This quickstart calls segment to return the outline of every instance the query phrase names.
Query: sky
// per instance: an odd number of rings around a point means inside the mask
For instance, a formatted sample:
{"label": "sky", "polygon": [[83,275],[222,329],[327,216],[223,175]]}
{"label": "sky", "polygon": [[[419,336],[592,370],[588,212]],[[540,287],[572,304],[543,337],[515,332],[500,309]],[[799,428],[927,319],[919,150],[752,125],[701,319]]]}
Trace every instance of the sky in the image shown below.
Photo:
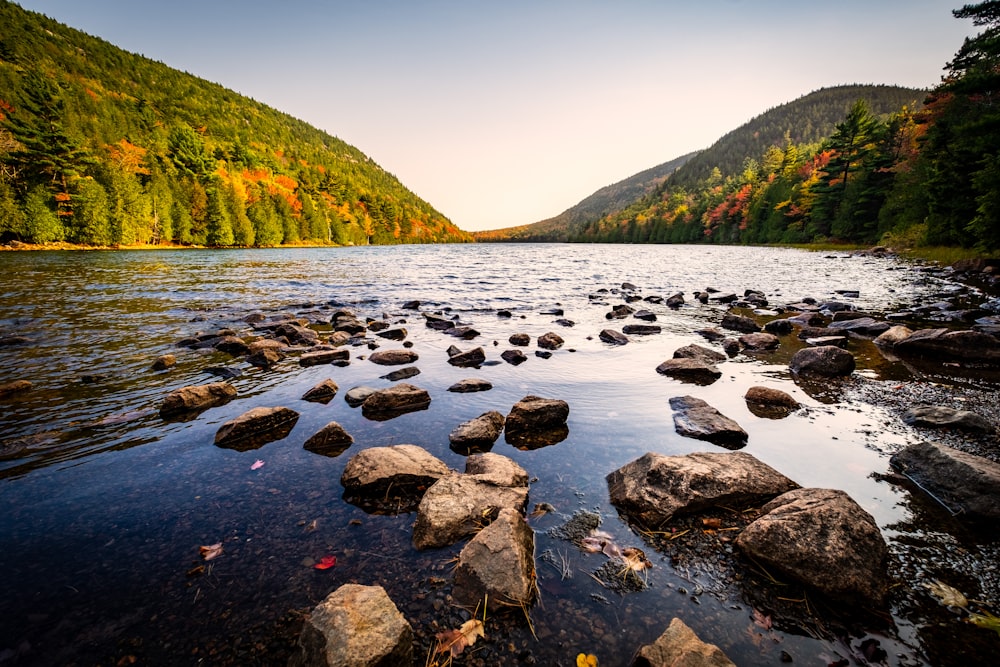
{"label": "sky", "polygon": [[602,187],[692,151],[706,148],[726,133],[767,110],[824,87],[854,83],[892,84],[921,88],[934,86],[965,37],[979,32],[969,21],[952,18],[951,11],[967,0],[702,0],[681,2],[672,0],[197,0],[17,0],[20,5],[129,50],[225,86],[303,120],[357,147],[461,228],[470,231],[529,224],[557,215]]}

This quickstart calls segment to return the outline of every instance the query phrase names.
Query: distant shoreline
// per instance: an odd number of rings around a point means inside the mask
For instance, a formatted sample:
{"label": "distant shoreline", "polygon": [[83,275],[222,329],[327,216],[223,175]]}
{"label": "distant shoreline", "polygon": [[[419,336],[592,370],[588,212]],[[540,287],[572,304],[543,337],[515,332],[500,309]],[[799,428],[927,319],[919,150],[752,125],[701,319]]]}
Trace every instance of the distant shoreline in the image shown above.
{"label": "distant shoreline", "polygon": [[260,248],[243,246],[217,247],[197,245],[163,244],[143,244],[108,246],[100,246],[84,245],[62,242],[35,244],[15,241],[0,245],[0,251],[10,251],[14,252],[29,251],[115,251],[126,250],[130,251],[159,250],[202,250],[206,249],[221,250],[287,249],[302,248],[322,248],[355,247],[351,244],[346,245],[332,244],[302,244],[269,246]]}

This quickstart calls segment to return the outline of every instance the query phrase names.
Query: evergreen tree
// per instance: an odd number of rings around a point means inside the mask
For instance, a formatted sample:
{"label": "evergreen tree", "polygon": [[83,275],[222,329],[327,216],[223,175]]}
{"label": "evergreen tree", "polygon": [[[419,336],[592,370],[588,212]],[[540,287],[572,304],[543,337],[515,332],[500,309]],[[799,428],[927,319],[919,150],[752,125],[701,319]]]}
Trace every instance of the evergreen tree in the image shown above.
{"label": "evergreen tree", "polygon": [[37,185],[28,193],[24,205],[24,236],[26,241],[37,243],[45,243],[64,240],[65,233],[61,222],[53,207],[54,199],[51,193],[42,185]]}
{"label": "evergreen tree", "polygon": [[77,189],[76,204],[74,208],[73,225],[69,238],[70,242],[77,243],[104,246],[113,244],[109,220],[109,205],[106,191],[100,183],[93,179],[81,179]]}
{"label": "evergreen tree", "polygon": [[219,178],[213,178],[209,186],[205,191],[207,200],[206,207],[206,232],[205,243],[213,247],[232,246],[235,241],[231,217],[226,202],[226,195]]}

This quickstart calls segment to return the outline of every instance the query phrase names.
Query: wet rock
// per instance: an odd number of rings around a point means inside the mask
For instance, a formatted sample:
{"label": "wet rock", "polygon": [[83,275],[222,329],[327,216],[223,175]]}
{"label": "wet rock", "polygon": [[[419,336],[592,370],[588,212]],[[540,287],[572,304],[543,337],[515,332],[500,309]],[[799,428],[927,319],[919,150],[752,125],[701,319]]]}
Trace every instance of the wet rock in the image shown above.
{"label": "wet rock", "polygon": [[794,354],[789,363],[790,370],[795,374],[816,375],[829,377],[846,376],[851,374],[855,368],[855,359],[850,353],[836,346],[827,345],[800,349]]}
{"label": "wet rock", "polygon": [[576,323],[571,320],[563,318],[555,319],[555,323],[561,326],[569,328],[570,327],[574,327]]}
{"label": "wet rock", "polygon": [[445,463],[433,456],[424,449],[415,445],[404,444],[384,447],[371,447],[356,454],[349,460],[341,476],[341,482],[347,496],[384,496],[390,488],[395,493],[418,498],[427,487],[451,472]]}
{"label": "wet rock", "polygon": [[164,418],[171,418],[198,412],[226,403],[238,394],[234,386],[224,382],[216,382],[203,385],[187,386],[176,390],[167,396],[160,408],[160,415]]}
{"label": "wet rock", "polygon": [[853,304],[832,300],[818,304],[819,310],[831,313],[854,310]]}
{"label": "wet rock", "polygon": [[527,356],[520,350],[506,350],[500,355],[503,360],[510,364],[517,366],[527,360]]}
{"label": "wet rock", "polygon": [[286,351],[288,347],[286,344],[280,341],[271,339],[263,339],[251,342],[248,346],[248,353],[253,354],[266,349],[272,349],[281,352]]}
{"label": "wet rock", "polygon": [[762,516],[746,527],[737,537],[736,544],[746,554],[768,567],[785,574],[833,598],[883,604],[888,588],[887,564],[888,548],[874,519],[847,494],[841,490],[807,488],[789,491],[761,507]]}
{"label": "wet rock", "polygon": [[617,331],[609,329],[605,329],[600,332],[599,337],[601,341],[614,345],[624,345],[628,343],[629,339],[621,333]]}
{"label": "wet rock", "polygon": [[490,411],[457,426],[449,435],[450,446],[456,452],[466,454],[476,451],[487,451],[498,439],[505,423],[504,415],[496,411]]}
{"label": "wet rock", "polygon": [[662,327],[655,325],[632,324],[628,325],[625,325],[622,330],[626,335],[654,335],[662,332]]}
{"label": "wet rock", "polygon": [[449,350],[449,356],[448,363],[454,366],[467,368],[470,367],[479,367],[485,362],[486,358],[485,351],[481,346],[476,348],[463,352],[455,348]]}
{"label": "wet rock", "polygon": [[479,336],[481,333],[473,328],[465,326],[457,326],[446,331],[447,334],[464,340],[471,340]]}
{"label": "wet rock", "polygon": [[501,309],[497,311],[497,317],[499,318],[508,319],[513,317],[513,313],[507,309]]}
{"label": "wet rock", "polygon": [[302,400],[327,404],[335,397],[339,389],[338,385],[331,379],[328,378],[319,383],[303,394]]}
{"label": "wet rock", "polygon": [[538,337],[537,342],[537,347],[548,350],[557,350],[564,344],[564,340],[557,334],[553,332],[548,332]]}
{"label": "wet rock", "polygon": [[296,411],[283,407],[257,407],[222,425],[216,433],[215,444],[220,447],[242,451],[258,448],[268,442],[282,439],[290,433],[300,415]]}
{"label": "wet rock", "polygon": [[424,313],[425,321],[427,327],[436,330],[445,331],[454,327],[455,325],[453,321],[440,317],[426,313]]}
{"label": "wet rock", "polygon": [[[374,320],[371,318],[366,318],[367,330],[376,333],[383,332],[390,328],[390,324],[384,320]],[[397,339],[401,340],[405,338],[405,334]],[[394,334],[394,336],[398,336],[398,334]]]}
{"label": "wet rock", "polygon": [[152,365],[152,370],[157,371],[165,370],[176,365],[176,356],[172,354],[165,354],[157,358]]}
{"label": "wet rock", "polygon": [[303,445],[304,449],[313,453],[329,457],[337,457],[349,448],[355,439],[336,421],[329,423],[308,439]]}
{"label": "wet rock", "polygon": [[713,364],[702,359],[686,358],[677,358],[664,361],[656,368],[657,373],[683,381],[703,385],[707,385],[716,381],[723,373]]}
{"label": "wet rock", "polygon": [[605,315],[606,319],[623,319],[633,314],[636,310],[629,306],[622,304],[612,308],[612,310]]}
{"label": "wet rock", "polygon": [[243,340],[235,336],[225,336],[218,340],[213,346],[215,349],[233,356],[243,356],[249,353],[249,347]]}
{"label": "wet rock", "polygon": [[388,667],[398,665],[409,665],[413,663],[413,632],[412,628],[381,586],[364,586],[356,584],[345,584],[329,595],[311,611],[305,622],[298,641],[299,654],[289,663],[304,667]]}
{"label": "wet rock", "polygon": [[[436,548],[450,545],[476,533],[502,509],[507,508],[523,513],[527,503],[527,474],[511,460],[496,454],[486,453],[469,456],[465,474],[454,473],[441,478],[430,487],[421,499],[413,531],[413,544],[418,549]],[[479,472],[469,474],[470,468]]]}
{"label": "wet rock", "polygon": [[631,667],[737,667],[716,645],[703,642],[683,621],[675,617],[667,628],[653,644],[645,645],[639,650],[631,663]]}
{"label": "wet rock", "polygon": [[285,338],[289,344],[310,346],[315,345],[318,341],[319,337],[316,331],[292,322],[286,322],[276,327],[273,331],[274,338]]}
{"label": "wet rock", "polygon": [[508,434],[532,431],[541,431],[564,426],[568,420],[569,406],[565,401],[557,399],[548,399],[528,394],[514,405],[506,419],[506,427]]}
{"label": "wet rock", "polygon": [[740,351],[741,347],[738,339],[729,337],[722,340],[721,343],[723,350],[729,358],[735,357]]}
{"label": "wet rock", "polygon": [[749,454],[742,452],[710,453],[694,453],[683,456],[668,456],[650,452],[609,474],[607,478],[611,501],[618,509],[640,521],[645,526],[658,529],[676,514],[694,513],[720,505],[742,507],[770,499],[799,486],[794,482]]}
{"label": "wet rock", "polygon": [[890,328],[874,339],[874,344],[881,347],[893,348],[896,344],[912,335],[913,331],[906,326],[898,325]]}
{"label": "wet rock", "polygon": [[887,322],[879,321],[869,317],[863,317],[859,318],[831,322],[827,328],[834,330],[846,332],[865,337],[875,337],[889,330],[892,325]]}
{"label": "wet rock", "polygon": [[738,298],[736,294],[732,293],[728,293],[713,297],[711,299],[720,303],[726,304],[735,302]]}
{"label": "wet rock", "polygon": [[383,379],[394,382],[413,377],[420,374],[422,372],[416,367],[411,366],[406,368],[396,370],[379,377]]}
{"label": "wet rock", "polygon": [[369,357],[370,362],[380,365],[400,365],[412,363],[419,359],[419,355],[411,350],[405,349],[397,349],[393,350],[379,350],[372,353]]}
{"label": "wet rock", "polygon": [[736,422],[722,414],[703,400],[690,396],[674,397],[669,400],[671,408],[675,411],[673,417],[676,432],[680,435],[710,442],[728,449],[738,449],[746,446],[748,435]]}
{"label": "wet rock", "polygon": [[365,333],[367,330],[367,325],[362,321],[351,315],[343,315],[339,316],[335,315],[331,322],[334,331],[348,334],[353,336]]}
{"label": "wet rock", "polygon": [[323,349],[303,354],[299,357],[299,364],[304,367],[331,364],[340,361],[350,360],[350,351],[346,349]]}
{"label": "wet rock", "polygon": [[[234,379],[242,376],[242,370],[235,368],[223,366],[211,366],[203,369],[202,372],[225,379]],[[81,378],[81,382],[90,383],[104,381],[107,376],[100,376],[86,375]]]}
{"label": "wet rock", "polygon": [[711,342],[716,342],[725,338],[728,335],[714,328],[706,328],[697,330],[694,332]]}
{"label": "wet rock", "polygon": [[720,325],[722,328],[747,333],[753,333],[761,331],[761,328],[753,319],[731,313],[726,313]]}
{"label": "wet rock", "polygon": [[518,346],[526,346],[530,344],[530,335],[523,333],[515,333],[510,336],[508,340],[510,344]]}
{"label": "wet rock", "polygon": [[763,332],[747,334],[739,337],[738,341],[744,348],[752,351],[769,350],[774,350],[779,346],[780,340],[774,334]]}
{"label": "wet rock", "polygon": [[657,320],[657,316],[650,311],[646,310],[640,310],[633,314],[635,318],[643,321],[652,322]]}
{"label": "wet rock", "polygon": [[751,386],[744,396],[748,409],[756,416],[764,418],[778,419],[783,418],[799,408],[800,404],[792,396],[781,390],[762,386]]}
{"label": "wet rock", "polygon": [[527,606],[534,600],[536,593],[534,555],[534,533],[519,511],[508,508],[499,509],[497,518],[477,534],[461,551],[454,575],[453,594],[457,602],[473,608],[483,603],[487,603],[487,609],[495,611],[502,606],[518,605]]}
{"label": "wet rock", "polygon": [[951,513],[976,519],[995,521],[1000,520],[1000,465],[988,459],[970,454],[942,445],[924,442],[908,446],[889,459],[892,466],[918,485],[919,489],[928,494],[947,508]]}
{"label": "wet rock", "polygon": [[401,341],[406,338],[408,333],[405,328],[393,328],[376,332],[376,336],[390,340]]}
{"label": "wet rock", "polygon": [[419,300],[411,300],[404,303],[401,308],[405,310],[419,310],[421,303]]}
{"label": "wet rock", "polygon": [[534,354],[537,357],[543,359],[548,359],[552,357],[552,352],[547,350],[536,350]]}
{"label": "wet rock", "polygon": [[893,345],[893,351],[902,356],[911,356],[941,360],[954,360],[994,364],[1000,363],[1000,340],[982,332],[968,330],[952,331],[945,329],[922,329]]}
{"label": "wet rock", "polygon": [[965,410],[958,410],[943,406],[932,406],[924,405],[910,408],[902,416],[903,421],[908,425],[934,428],[957,428],[976,433],[989,434],[995,432],[992,424],[984,417],[974,412]]}
{"label": "wet rock", "polygon": [[367,397],[362,404],[362,411],[365,417],[381,421],[409,412],[427,409],[432,399],[427,391],[407,383],[400,383],[386,389],[377,390]]}
{"label": "wet rock", "polygon": [[679,359],[683,358],[704,360],[709,363],[715,363],[727,360],[726,355],[715,350],[694,344],[690,344],[674,350],[673,358]]}
{"label": "wet rock", "polygon": [[683,293],[677,293],[665,299],[665,305],[672,309],[677,309],[681,306],[684,305],[685,301]]}
{"label": "wet rock", "polygon": [[372,387],[364,386],[357,386],[350,389],[345,395],[345,401],[352,407],[357,407],[363,404],[367,398],[379,390]]}
{"label": "wet rock", "polygon": [[812,347],[835,346],[844,349],[848,346],[848,338],[841,336],[821,336],[817,337],[811,337],[805,339],[806,344]]}
{"label": "wet rock", "polygon": [[448,387],[448,392],[461,393],[471,393],[491,390],[494,386],[489,381],[477,378],[466,378]]}
{"label": "wet rock", "polygon": [[0,398],[5,398],[29,391],[33,386],[31,382],[26,380],[16,380],[0,384]]}
{"label": "wet rock", "polygon": [[327,344],[336,347],[345,345],[352,341],[352,337],[350,333],[343,331],[334,331],[326,340]]}
{"label": "wet rock", "polygon": [[763,328],[765,332],[777,335],[786,335],[792,332],[794,327],[792,321],[786,318],[787,319],[778,319],[772,320],[766,323]]}
{"label": "wet rock", "polygon": [[26,337],[18,335],[6,335],[4,336],[0,336],[0,347],[4,347],[28,344],[31,340]]}

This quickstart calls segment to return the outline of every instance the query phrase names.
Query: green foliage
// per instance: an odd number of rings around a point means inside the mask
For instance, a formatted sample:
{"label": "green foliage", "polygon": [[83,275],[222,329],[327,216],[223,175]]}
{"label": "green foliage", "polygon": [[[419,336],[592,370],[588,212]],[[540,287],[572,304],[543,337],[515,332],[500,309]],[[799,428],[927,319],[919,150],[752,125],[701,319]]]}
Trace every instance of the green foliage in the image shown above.
{"label": "green foliage", "polygon": [[[4,0],[0,0],[0,212],[0,232],[28,240],[66,238],[73,242],[95,244],[169,243],[224,245],[272,245],[282,242],[367,242],[382,243],[468,241],[472,239],[354,147],[299,120],[213,84],[120,49]],[[50,195],[43,203],[39,185]]]}

